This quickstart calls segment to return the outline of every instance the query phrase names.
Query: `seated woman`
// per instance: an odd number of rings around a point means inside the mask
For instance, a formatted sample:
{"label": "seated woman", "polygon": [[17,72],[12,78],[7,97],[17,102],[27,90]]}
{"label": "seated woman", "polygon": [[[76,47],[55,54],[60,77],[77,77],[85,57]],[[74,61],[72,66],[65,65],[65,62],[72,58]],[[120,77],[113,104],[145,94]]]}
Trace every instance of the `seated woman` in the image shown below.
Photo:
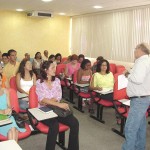
{"label": "seated woman", "polygon": [[[0,127],[0,134],[4,136],[7,136],[9,140],[15,140],[17,143],[18,139],[18,131],[23,132],[25,132],[25,129],[22,128],[22,129],[18,127],[13,117],[11,116],[10,118],[12,122],[11,124],[5,125]],[[0,114],[2,114],[10,116],[12,111],[10,104],[9,95],[9,93],[6,89],[2,88],[2,75],[0,72]]]}
{"label": "seated woman", "polygon": [[61,61],[62,57],[60,53],[57,53],[55,56],[55,61],[54,61],[56,64],[57,65],[61,63]]}
{"label": "seated woman", "polygon": [[48,59],[48,61],[50,61],[54,62],[55,60],[55,55],[51,54]]}
{"label": "seated woman", "polygon": [[6,76],[6,75],[3,74],[3,69],[1,63],[0,66],[0,72],[2,75],[2,88],[9,88],[10,87],[9,84],[8,80]]}
{"label": "seated woman", "polygon": [[[37,80],[36,85],[36,92],[38,97],[39,103],[39,107],[41,107],[44,105],[51,105],[59,107],[65,110],[69,109],[69,108],[68,104],[64,103],[60,103],[60,101],[62,97],[62,91],[60,83],[60,80],[57,78],[55,78],[55,74],[56,68],[55,63],[54,65],[52,61],[46,61],[42,64],[41,69],[41,79]],[[78,120],[72,115],[70,115],[66,117],[60,117],[47,120],[44,120],[43,123],[47,125],[50,129],[47,136],[46,149],[47,150],[55,150],[55,147],[57,135],[59,131],[58,128],[58,122],[62,123],[70,127],[70,131],[69,140],[68,150],[79,150],[79,137],[78,139],[79,125]]]}
{"label": "seated woman", "polygon": [[[21,96],[22,95],[28,95],[29,93],[30,88],[34,85],[36,84],[36,77],[32,70],[32,65],[30,61],[25,59],[21,61],[18,72],[16,76],[16,81],[18,93],[17,94]],[[27,96],[26,98],[19,99],[19,104],[21,109],[26,110],[28,107],[29,106],[28,101],[29,100]]]}
{"label": "seated woman", "polygon": [[99,56],[98,58],[97,56],[96,62],[93,64],[92,69],[92,73],[95,73],[96,71],[97,64],[102,60],[105,59],[101,56]]}
{"label": "seated woman", "polygon": [[[96,69],[96,73],[93,74],[90,84],[90,89],[93,90],[100,90],[100,91],[104,89],[113,89],[114,83],[114,79],[113,75],[110,71],[109,63],[108,61],[103,59],[103,60],[100,61],[97,65]],[[109,93],[111,94],[101,94],[101,98],[103,99],[112,101],[113,99],[113,93]]]}
{"label": "seated woman", "polygon": [[78,57],[78,61],[81,65],[82,62],[85,58],[86,57],[82,54],[81,53]]}
{"label": "seated woman", "polygon": [[78,62],[78,56],[74,54],[71,56],[71,60],[70,58],[71,62],[67,64],[66,63],[65,76],[68,77],[72,77],[72,76],[76,70],[77,71],[80,67],[80,64]]}
{"label": "seated woman", "polygon": [[91,63],[90,60],[86,59],[84,59],[81,64],[81,68],[78,70],[77,77],[77,83],[80,84],[85,84],[90,83],[90,79],[92,75],[91,67]]}
{"label": "seated woman", "polygon": [[40,52],[37,52],[35,55],[35,56],[32,63],[33,64],[33,68],[35,75],[36,73],[36,75],[38,79],[40,75],[40,66],[43,62],[43,60]]}

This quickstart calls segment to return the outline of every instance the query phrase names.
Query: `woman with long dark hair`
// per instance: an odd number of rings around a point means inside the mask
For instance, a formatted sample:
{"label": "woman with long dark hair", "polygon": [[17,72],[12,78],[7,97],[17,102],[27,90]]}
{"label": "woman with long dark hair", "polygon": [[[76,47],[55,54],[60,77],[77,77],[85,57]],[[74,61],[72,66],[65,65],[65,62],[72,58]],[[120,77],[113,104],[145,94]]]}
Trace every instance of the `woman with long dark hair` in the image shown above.
{"label": "woman with long dark hair", "polygon": [[[113,75],[110,71],[109,62],[106,60],[104,59],[100,61],[97,65],[96,69],[96,73],[94,73],[91,80],[90,85],[91,90],[98,90],[100,91],[106,89],[113,89],[114,83],[114,79]],[[112,101],[113,99],[113,93],[109,93],[111,94],[104,94],[106,95],[101,94],[101,98],[103,99]]]}
{"label": "woman with long dark hair", "polygon": [[[18,94],[24,94],[28,95],[29,93],[30,88],[34,85],[35,85],[36,81],[36,77],[34,73],[33,74],[32,66],[31,62],[28,60],[25,59],[21,61],[18,72],[16,76],[16,82],[17,86]],[[26,107],[27,109],[29,105],[28,104],[28,96],[27,98],[23,98],[19,100],[20,108],[24,110],[26,110]]]}
{"label": "woman with long dark hair", "polygon": [[[68,104],[64,103],[60,103],[60,101],[62,98],[62,91],[60,81],[58,78],[55,78],[56,65],[51,61],[46,61],[42,64],[41,69],[41,77],[36,83],[36,92],[38,97],[39,103],[39,107],[46,106],[44,105],[49,105],[56,106],[65,110],[68,110],[69,108]],[[78,120],[72,115],[70,115],[66,117],[60,117],[43,121],[43,123],[47,125],[50,129],[47,136],[46,149],[47,150],[55,150],[55,147],[57,135],[59,131],[58,129],[59,127],[58,122],[62,123],[70,127],[70,132],[69,139],[68,150],[79,150],[79,137],[78,139],[79,125]]]}
{"label": "woman with long dark hair", "polygon": [[39,78],[40,74],[40,67],[43,62],[43,60],[40,52],[37,52],[35,55],[35,56],[32,63],[33,64],[33,68],[35,75],[36,73],[37,78]]}

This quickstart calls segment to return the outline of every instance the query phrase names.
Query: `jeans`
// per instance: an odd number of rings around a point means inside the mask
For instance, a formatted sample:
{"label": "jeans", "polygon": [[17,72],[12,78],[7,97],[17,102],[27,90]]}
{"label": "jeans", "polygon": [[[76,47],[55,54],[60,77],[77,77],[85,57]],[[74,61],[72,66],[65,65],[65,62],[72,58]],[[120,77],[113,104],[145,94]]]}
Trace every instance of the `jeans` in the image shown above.
{"label": "jeans", "polygon": [[146,123],[147,125],[146,118],[146,113],[148,108],[150,104],[150,96],[146,96],[148,97],[140,98],[131,98],[130,108],[127,120],[125,126],[125,141],[122,147],[122,150],[145,150],[146,148]]}
{"label": "jeans", "polygon": [[25,109],[29,108],[29,106],[28,101],[27,101],[20,99],[19,101],[19,105],[22,110],[27,110]]}

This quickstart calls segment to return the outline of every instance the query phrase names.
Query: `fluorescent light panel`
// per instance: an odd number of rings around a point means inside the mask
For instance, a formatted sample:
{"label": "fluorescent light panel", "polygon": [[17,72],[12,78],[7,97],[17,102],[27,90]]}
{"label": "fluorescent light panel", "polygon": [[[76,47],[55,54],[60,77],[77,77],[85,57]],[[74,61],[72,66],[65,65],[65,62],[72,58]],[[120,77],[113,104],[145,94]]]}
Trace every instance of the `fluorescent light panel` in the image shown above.
{"label": "fluorescent light panel", "polygon": [[60,13],[58,14],[60,15],[65,15],[67,14],[62,12]]}
{"label": "fluorescent light panel", "polygon": [[16,9],[16,11],[25,11],[22,9]]}
{"label": "fluorescent light panel", "polygon": [[96,5],[98,6],[93,6],[93,8],[97,9],[104,8],[101,6]]}
{"label": "fluorescent light panel", "polygon": [[41,0],[44,2],[50,2],[54,0],[52,0]]}

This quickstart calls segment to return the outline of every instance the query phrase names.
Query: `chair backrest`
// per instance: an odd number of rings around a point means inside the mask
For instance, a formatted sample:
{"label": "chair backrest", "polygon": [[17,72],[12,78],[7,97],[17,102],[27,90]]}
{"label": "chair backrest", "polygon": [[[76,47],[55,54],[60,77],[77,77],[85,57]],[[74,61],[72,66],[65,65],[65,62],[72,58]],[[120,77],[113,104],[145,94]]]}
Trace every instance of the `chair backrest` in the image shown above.
{"label": "chair backrest", "polygon": [[9,94],[10,102],[11,106],[13,109],[14,110],[18,113],[19,113],[19,106],[17,94],[15,90],[10,88],[9,90]]}
{"label": "chair backrest", "polygon": [[63,57],[61,61],[61,63],[65,62],[68,58],[67,57]]}
{"label": "chair backrest", "polygon": [[73,75],[73,79],[72,77],[73,80],[73,83],[77,83],[77,76],[78,70],[76,70]]}
{"label": "chair backrest", "polygon": [[10,88],[15,89],[13,90],[17,91],[16,78],[16,76],[14,76],[10,78]]}
{"label": "chair backrest", "polygon": [[117,65],[116,68],[116,73],[122,73],[127,69],[122,65]]}
{"label": "chair backrest", "polygon": [[56,75],[59,75],[60,73],[64,73],[66,65],[67,64],[58,64],[56,68]]}
{"label": "chair backrest", "polygon": [[110,63],[110,70],[114,75],[116,72],[116,64]]}
{"label": "chair backrest", "polygon": [[126,92],[126,88],[118,90],[118,76],[122,74],[120,73],[118,73],[114,75],[114,81],[115,79],[114,86],[114,94],[113,92],[114,100],[128,99],[127,93]]}
{"label": "chair backrest", "polygon": [[38,98],[36,92],[36,86],[35,85],[31,87],[29,93],[29,108],[34,108],[38,107]]}

